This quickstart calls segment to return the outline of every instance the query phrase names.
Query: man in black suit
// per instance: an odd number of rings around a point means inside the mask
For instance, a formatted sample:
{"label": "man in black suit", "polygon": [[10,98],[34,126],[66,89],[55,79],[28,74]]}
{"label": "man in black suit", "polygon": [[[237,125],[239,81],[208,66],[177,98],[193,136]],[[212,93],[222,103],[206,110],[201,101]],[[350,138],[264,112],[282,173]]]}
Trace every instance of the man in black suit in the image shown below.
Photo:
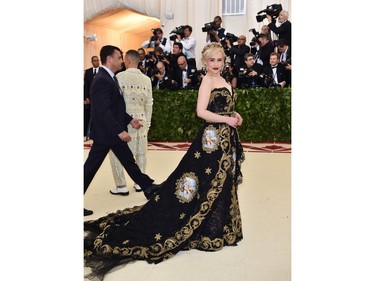
{"label": "man in black suit", "polygon": [[269,64],[263,68],[263,74],[265,74],[267,78],[267,79],[264,80],[264,87],[275,88],[279,87],[284,88],[287,84],[287,74],[285,70],[284,66],[279,63],[279,54],[273,51],[270,55]]}
{"label": "man in black suit", "polygon": [[278,19],[279,25],[277,28],[276,23],[276,19],[267,14],[267,18],[270,23],[268,25],[271,30],[276,34],[277,34],[279,40],[281,39],[285,39],[289,47],[291,48],[292,39],[291,37],[292,33],[291,28],[291,23],[288,19],[289,14],[286,10],[282,10],[279,14]]}
{"label": "man in black suit", "polygon": [[99,60],[98,56],[94,56],[91,58],[91,62],[93,67],[86,69],[84,75],[84,136],[86,139],[86,141],[89,137],[90,127],[90,113],[91,109],[90,104],[90,96],[89,96],[91,84],[94,77],[99,70]]}
{"label": "man in black suit", "polygon": [[[147,199],[148,199],[158,190],[159,186],[154,184],[152,179],[147,175],[142,173],[135,161],[134,157],[127,143],[131,138],[127,131],[127,125],[130,124],[133,128],[138,129],[142,126],[140,119],[133,118],[127,113],[122,93],[114,73],[120,69],[123,63],[122,52],[117,46],[106,45],[101,48],[100,55],[100,59],[103,66],[93,80],[90,91],[91,105],[91,117],[92,121],[91,128],[91,138],[93,142],[91,149],[84,165],[84,194],[109,151],[112,150],[134,182],[140,185]],[[93,212],[84,208],[84,215],[91,215]]]}
{"label": "man in black suit", "polygon": [[198,73],[196,68],[191,61],[189,64],[185,56],[181,56],[177,59],[177,63],[179,67],[172,75],[173,81],[177,82],[177,87],[180,89],[196,89],[198,86]]}
{"label": "man in black suit", "polygon": [[233,73],[236,78],[238,79],[238,75],[240,71],[241,68],[245,68],[246,66],[244,59],[245,54],[250,53],[250,47],[246,45],[246,36],[244,35],[240,35],[239,37],[238,35],[238,40],[237,45],[234,45],[229,39],[225,39],[226,44],[226,48],[229,50],[229,54],[231,59],[231,65],[234,69]]}

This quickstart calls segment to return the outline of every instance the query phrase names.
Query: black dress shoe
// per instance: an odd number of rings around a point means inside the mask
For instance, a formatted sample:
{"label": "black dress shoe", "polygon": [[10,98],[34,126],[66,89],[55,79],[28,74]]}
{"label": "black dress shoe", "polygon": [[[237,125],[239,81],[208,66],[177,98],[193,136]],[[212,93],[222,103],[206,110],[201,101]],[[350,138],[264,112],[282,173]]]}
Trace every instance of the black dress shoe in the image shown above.
{"label": "black dress shoe", "polygon": [[152,185],[145,189],[144,190],[144,194],[148,200],[149,200],[159,189],[160,191],[161,185],[153,184]]}
{"label": "black dress shoe", "polygon": [[94,211],[90,210],[84,208],[84,216],[88,216],[93,214],[93,212]]}

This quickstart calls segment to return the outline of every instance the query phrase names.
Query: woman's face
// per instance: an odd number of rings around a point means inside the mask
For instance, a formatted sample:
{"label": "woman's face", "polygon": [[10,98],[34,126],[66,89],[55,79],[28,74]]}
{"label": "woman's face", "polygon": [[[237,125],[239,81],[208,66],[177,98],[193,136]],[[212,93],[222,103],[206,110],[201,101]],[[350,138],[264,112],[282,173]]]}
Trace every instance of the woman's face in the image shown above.
{"label": "woman's face", "polygon": [[216,51],[218,52],[213,53],[213,55],[209,58],[206,60],[206,64],[207,72],[210,72],[214,74],[220,73],[224,65],[225,60],[221,52],[220,51]]}

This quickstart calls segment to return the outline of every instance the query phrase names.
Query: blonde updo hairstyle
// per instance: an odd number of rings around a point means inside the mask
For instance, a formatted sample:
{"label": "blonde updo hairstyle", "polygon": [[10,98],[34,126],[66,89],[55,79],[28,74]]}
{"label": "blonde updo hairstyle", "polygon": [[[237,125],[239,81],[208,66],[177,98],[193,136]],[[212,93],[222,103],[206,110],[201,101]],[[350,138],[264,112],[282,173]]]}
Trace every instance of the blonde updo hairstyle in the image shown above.
{"label": "blonde updo hairstyle", "polygon": [[201,53],[202,55],[202,59],[201,59],[203,63],[204,64],[206,60],[213,56],[216,53],[220,51],[224,59],[225,57],[225,55],[224,50],[221,44],[216,42],[212,42],[204,47]]}

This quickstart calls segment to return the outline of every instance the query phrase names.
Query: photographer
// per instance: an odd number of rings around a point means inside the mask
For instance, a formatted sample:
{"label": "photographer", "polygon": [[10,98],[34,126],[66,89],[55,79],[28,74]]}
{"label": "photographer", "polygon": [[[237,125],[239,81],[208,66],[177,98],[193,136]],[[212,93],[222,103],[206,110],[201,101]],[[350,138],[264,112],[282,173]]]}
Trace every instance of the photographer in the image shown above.
{"label": "photographer", "polygon": [[269,41],[266,35],[261,33],[260,35],[259,33],[258,41],[260,46],[257,59],[256,63],[257,62],[263,65],[263,67],[269,66],[270,55],[273,51],[274,53],[274,48],[273,44]]}
{"label": "photographer", "polygon": [[167,89],[173,89],[177,88],[177,83],[172,84],[172,77],[167,65],[161,61],[159,61],[156,66],[156,68],[152,71],[152,75],[151,79],[152,83],[152,87],[158,89],[162,90]]}
{"label": "photographer", "polygon": [[[214,24],[213,28],[211,28],[207,31],[206,42],[208,44],[212,42],[217,42],[219,43],[223,41],[225,37],[225,29],[221,27],[222,21],[221,17],[220,16],[216,16],[214,19],[214,20],[210,25]],[[207,25],[206,23],[205,28]]]}
{"label": "photographer", "polygon": [[264,87],[272,88],[276,88],[279,87],[284,88],[287,84],[287,74],[285,69],[283,65],[279,64],[279,54],[275,52],[272,52],[270,56],[269,63],[269,65],[264,67],[263,70],[263,75],[260,75],[261,78],[263,78],[263,83]]}
{"label": "photographer", "polygon": [[281,39],[277,41],[277,48],[280,55],[280,62],[284,67],[286,71],[287,75],[287,87],[291,87],[291,67],[292,69],[291,62],[291,50],[288,45],[286,41],[287,40]]}
{"label": "photographer", "polygon": [[234,76],[238,78],[238,75],[240,68],[245,68],[246,66],[244,60],[245,53],[246,54],[250,52],[250,47],[246,45],[246,36],[244,35],[240,35],[239,37],[238,35],[237,45],[235,45],[227,38],[225,39],[226,45],[226,46],[229,50],[229,54],[231,61],[231,65],[234,69]]}
{"label": "photographer", "polygon": [[163,31],[159,28],[155,28],[157,29],[152,29],[153,35],[149,41],[145,41],[142,45],[143,48],[150,48],[161,47],[163,51],[163,52],[168,53],[171,51],[171,43],[168,37],[163,37]]}
{"label": "photographer", "polygon": [[178,58],[181,56],[185,56],[182,51],[183,50],[183,46],[181,42],[175,42],[173,43],[172,54],[167,58],[166,63],[167,65],[168,63],[169,68],[172,72],[173,73],[179,69],[177,62]]}
{"label": "photographer", "polygon": [[239,73],[238,84],[237,86],[240,88],[249,88],[260,87],[261,83],[259,75],[263,72],[263,68],[261,64],[256,63],[254,59],[254,55],[250,53],[246,53],[244,57],[245,65],[246,63],[246,68],[241,68]]}
{"label": "photographer", "polygon": [[291,35],[291,23],[288,19],[288,12],[284,10],[282,10],[279,14],[277,18],[280,25],[277,28],[276,23],[276,19],[271,16],[267,14],[267,18],[269,22],[268,26],[269,26],[272,31],[278,36],[279,40],[281,39],[285,39],[289,47],[291,48],[291,40],[292,42]]}
{"label": "photographer", "polygon": [[183,30],[184,34],[183,39],[180,34],[176,34],[178,40],[182,43],[183,47],[183,54],[187,57],[188,63],[189,65],[193,65],[196,69],[195,50],[196,44],[196,40],[195,38],[191,36],[192,31],[192,27],[189,25],[185,25]]}
{"label": "photographer", "polygon": [[176,71],[172,73],[173,79],[175,82],[176,80],[179,89],[196,89],[198,85],[198,73],[196,67],[193,65],[189,64],[185,56],[180,56],[177,61],[179,67]]}

